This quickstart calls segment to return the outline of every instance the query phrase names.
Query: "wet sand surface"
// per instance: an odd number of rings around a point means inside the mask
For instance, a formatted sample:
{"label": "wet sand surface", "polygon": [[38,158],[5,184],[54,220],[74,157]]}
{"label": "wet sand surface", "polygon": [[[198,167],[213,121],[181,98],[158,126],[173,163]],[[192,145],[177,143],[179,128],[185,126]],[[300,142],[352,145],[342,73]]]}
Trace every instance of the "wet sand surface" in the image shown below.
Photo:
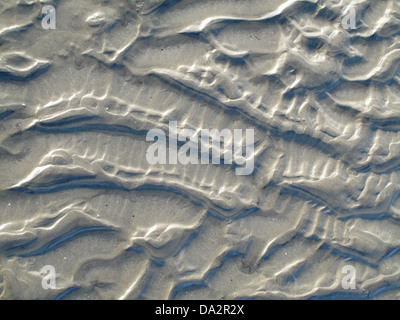
{"label": "wet sand surface", "polygon": [[[319,0],[167,0],[69,1],[0,0],[0,298],[5,299],[400,299],[400,2],[392,0]],[[152,143],[146,140],[147,131],[158,128],[168,133],[169,121],[176,121],[180,129],[254,129],[254,171],[248,175],[237,175],[233,164],[149,164],[145,154]],[[53,266],[56,274],[55,288],[43,289],[43,266]],[[44,5],[55,7],[55,29],[43,29]],[[356,27],[347,29],[343,26],[344,8],[353,2]],[[344,288],[345,265],[353,268],[355,288]]]}

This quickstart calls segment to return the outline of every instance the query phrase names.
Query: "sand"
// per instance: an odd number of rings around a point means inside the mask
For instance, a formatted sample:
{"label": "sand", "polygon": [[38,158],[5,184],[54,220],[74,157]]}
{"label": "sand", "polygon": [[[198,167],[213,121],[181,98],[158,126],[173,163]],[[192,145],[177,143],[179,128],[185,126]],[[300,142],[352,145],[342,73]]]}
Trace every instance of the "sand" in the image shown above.
{"label": "sand", "polygon": [[[307,0],[121,0],[105,1],[59,0],[0,0],[0,299],[400,299],[400,119],[400,2],[393,0]],[[170,121],[175,121],[180,129],[254,130],[253,172],[237,176],[235,163],[150,164],[145,157],[151,143],[145,137],[152,128],[167,132]],[[41,13],[45,4],[55,7],[55,29],[42,27],[48,11]],[[355,15],[355,28],[345,28],[342,22],[350,12],[342,10],[352,2]],[[55,286],[41,272],[45,266],[55,267]],[[346,287],[346,270],[352,270],[353,287]]]}

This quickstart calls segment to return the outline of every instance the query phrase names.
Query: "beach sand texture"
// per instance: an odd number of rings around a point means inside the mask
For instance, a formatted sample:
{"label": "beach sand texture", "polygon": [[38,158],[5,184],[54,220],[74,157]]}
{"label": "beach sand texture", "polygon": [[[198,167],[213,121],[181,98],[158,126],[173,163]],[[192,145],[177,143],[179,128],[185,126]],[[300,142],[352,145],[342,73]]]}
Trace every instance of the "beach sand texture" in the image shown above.
{"label": "beach sand texture", "polygon": [[[396,0],[112,0],[0,0],[0,299],[400,299],[400,2]],[[146,140],[147,131],[158,128],[168,133],[168,122],[176,121],[180,129],[254,129],[254,171],[249,175],[235,175],[235,164],[149,164],[145,154],[152,143]],[[55,288],[43,288],[44,266],[55,267]],[[354,269],[354,288],[344,288],[345,265]],[[46,5],[54,6],[55,29],[45,27],[52,21],[42,9]],[[355,12],[355,26],[351,26],[351,12]]]}

